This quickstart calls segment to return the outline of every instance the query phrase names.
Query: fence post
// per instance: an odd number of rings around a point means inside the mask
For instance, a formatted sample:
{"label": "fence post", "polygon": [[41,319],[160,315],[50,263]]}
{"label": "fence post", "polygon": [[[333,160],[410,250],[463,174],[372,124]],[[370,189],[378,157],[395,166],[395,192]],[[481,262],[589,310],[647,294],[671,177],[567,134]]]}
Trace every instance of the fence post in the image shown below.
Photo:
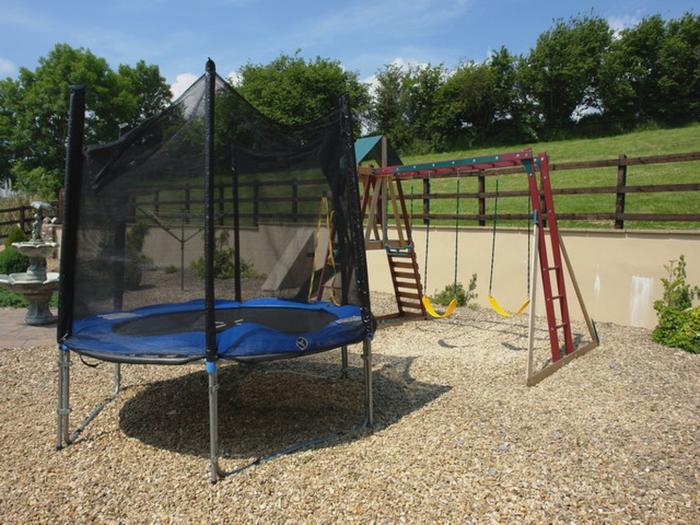
{"label": "fence post", "polygon": [[298,183],[295,179],[292,183],[292,220],[297,223],[298,220]]}
{"label": "fence post", "polygon": [[25,208],[27,208],[23,205],[21,205],[19,211],[19,217],[20,229],[24,232],[26,233],[25,224],[26,220],[25,213]]}
{"label": "fence post", "polygon": [[479,170],[477,177],[478,183],[478,213],[480,216],[478,220],[478,226],[485,226],[486,224],[485,216],[486,212],[486,199],[484,194],[486,190],[485,179],[485,175],[483,170]]}
{"label": "fence post", "polygon": [[225,204],[224,191],[225,189],[223,183],[219,185],[219,193],[218,197],[219,203],[219,225],[224,225]]}
{"label": "fence post", "polygon": [[259,204],[260,194],[259,181],[255,180],[253,184],[253,218],[252,216],[253,223],[256,227],[259,223]]}
{"label": "fence post", "polygon": [[624,154],[620,154],[618,161],[617,180],[615,218],[615,229],[624,229],[624,220],[623,216],[625,211],[625,194],[624,190],[626,185],[627,171],[627,156]]}
{"label": "fence post", "polygon": [[425,225],[429,225],[430,219],[429,220],[430,210],[430,190],[431,192],[430,183],[430,179],[427,175],[423,179],[423,191],[422,189],[423,197],[423,213],[422,211],[423,218],[423,222]]}
{"label": "fence post", "polygon": [[157,216],[160,212],[159,199],[159,190],[155,190],[154,195],[154,212]]}
{"label": "fence post", "polygon": [[184,222],[188,223],[190,222],[191,200],[191,192],[189,184],[184,187],[184,206],[183,208],[185,213]]}

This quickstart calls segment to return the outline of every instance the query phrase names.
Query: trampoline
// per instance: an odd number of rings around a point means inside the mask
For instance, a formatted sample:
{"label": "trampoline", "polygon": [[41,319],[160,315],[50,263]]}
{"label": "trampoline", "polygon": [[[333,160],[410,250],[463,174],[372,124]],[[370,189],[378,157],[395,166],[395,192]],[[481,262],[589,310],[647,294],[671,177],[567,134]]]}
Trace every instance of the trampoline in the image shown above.
{"label": "trampoline", "polygon": [[[174,365],[202,361],[208,378],[210,480],[214,482],[225,474],[218,466],[218,373],[220,361],[255,362],[299,357],[340,348],[340,376],[347,376],[349,344],[362,343],[366,425],[372,425],[371,340],[376,324],[371,312],[349,97],[342,94],[335,109],[306,124],[287,126],[262,115],[217,74],[212,60],[208,60],[204,74],[173,103],[110,143],[85,146],[85,88],[71,87],[65,179],[65,201],[61,249],[61,271],[57,341],[59,360],[56,449],[72,444],[101,409],[121,391],[121,365],[157,364]],[[114,393],[70,432],[70,358],[74,354],[114,363]],[[185,271],[192,272],[186,287]]]}
{"label": "trampoline", "polygon": [[[361,342],[366,336],[360,309],[354,305],[336,306],[329,302],[320,302],[308,304],[274,298],[261,298],[243,302],[219,300],[215,302],[215,318],[217,353],[220,358],[247,362],[271,360],[303,356]],[[196,300],[184,303],[156,305],[125,312],[114,312],[92,316],[74,323],[72,334],[62,344],[79,354],[107,361],[137,364],[179,364],[206,358],[204,300]]]}

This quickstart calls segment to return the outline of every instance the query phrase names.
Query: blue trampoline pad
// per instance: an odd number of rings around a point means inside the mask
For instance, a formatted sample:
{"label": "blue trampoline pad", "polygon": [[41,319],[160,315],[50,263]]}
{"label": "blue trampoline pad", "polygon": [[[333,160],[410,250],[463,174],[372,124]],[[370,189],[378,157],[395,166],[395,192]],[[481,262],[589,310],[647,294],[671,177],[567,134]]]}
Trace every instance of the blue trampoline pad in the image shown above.
{"label": "blue trampoline pad", "polygon": [[[303,303],[274,298],[260,298],[242,302],[216,300],[217,351],[220,358],[250,361],[281,359],[315,353],[362,341],[367,335],[359,307],[352,305],[337,306],[329,302]],[[129,311],[100,314],[73,322],[72,333],[63,343],[64,347],[82,354],[104,360],[117,362],[178,364],[205,358],[205,316],[203,299],[184,303],[155,305]]]}

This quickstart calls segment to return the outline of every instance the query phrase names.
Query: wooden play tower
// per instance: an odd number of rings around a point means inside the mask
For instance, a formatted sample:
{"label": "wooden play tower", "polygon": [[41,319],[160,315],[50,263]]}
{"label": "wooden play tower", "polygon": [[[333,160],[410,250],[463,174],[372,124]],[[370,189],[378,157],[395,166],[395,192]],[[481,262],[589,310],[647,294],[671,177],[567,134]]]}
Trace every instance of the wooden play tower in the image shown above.
{"label": "wooden play tower", "polygon": [[[365,246],[367,250],[385,250],[395,295],[397,308],[396,312],[377,317],[380,322],[393,319],[425,317],[426,313],[421,300],[423,293],[418,264],[414,247],[410,221],[400,180],[391,173],[380,174],[374,169],[360,169],[359,174],[362,187],[361,216],[363,217]],[[378,139],[374,145],[378,150],[381,167],[387,168],[390,151],[386,137],[369,137]]]}

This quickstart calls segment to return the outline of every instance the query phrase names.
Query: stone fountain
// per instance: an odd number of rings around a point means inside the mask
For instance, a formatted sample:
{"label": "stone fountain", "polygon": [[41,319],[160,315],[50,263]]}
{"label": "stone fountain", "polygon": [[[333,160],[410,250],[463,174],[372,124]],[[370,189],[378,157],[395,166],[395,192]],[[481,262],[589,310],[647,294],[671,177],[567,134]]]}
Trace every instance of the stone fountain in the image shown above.
{"label": "stone fountain", "polygon": [[46,272],[46,259],[53,254],[57,246],[55,241],[42,238],[42,230],[44,211],[52,209],[49,204],[42,202],[32,202],[31,206],[35,209],[31,240],[23,242],[16,242],[11,245],[28,258],[30,262],[26,272],[8,274],[0,274],[0,286],[22,295],[27,299],[28,307],[24,322],[29,325],[41,325],[50,324],[56,321],[49,308],[49,303],[52,293],[59,288],[59,272]]}

